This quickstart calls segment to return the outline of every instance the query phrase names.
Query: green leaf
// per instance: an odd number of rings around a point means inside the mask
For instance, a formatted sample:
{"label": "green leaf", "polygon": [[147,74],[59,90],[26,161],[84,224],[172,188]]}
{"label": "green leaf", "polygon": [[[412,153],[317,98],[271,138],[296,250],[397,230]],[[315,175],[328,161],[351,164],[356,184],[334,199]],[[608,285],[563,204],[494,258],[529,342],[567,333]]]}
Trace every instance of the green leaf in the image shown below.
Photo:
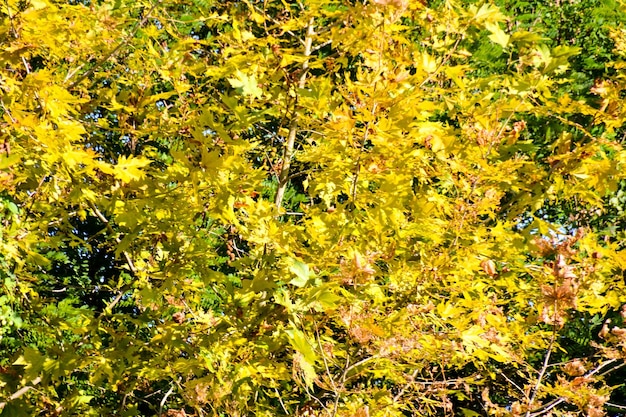
{"label": "green leaf", "polygon": [[469,409],[461,407],[460,409],[464,416],[467,417],[479,417],[483,415],[479,413]]}

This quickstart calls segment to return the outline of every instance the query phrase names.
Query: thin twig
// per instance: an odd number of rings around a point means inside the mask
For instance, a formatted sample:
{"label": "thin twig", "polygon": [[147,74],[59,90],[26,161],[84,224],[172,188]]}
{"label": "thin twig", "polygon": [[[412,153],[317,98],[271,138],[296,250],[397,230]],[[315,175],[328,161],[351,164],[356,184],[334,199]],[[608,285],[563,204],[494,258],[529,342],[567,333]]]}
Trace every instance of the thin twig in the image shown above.
{"label": "thin twig", "polygon": [[28,216],[32,213],[32,209],[35,202],[36,201],[35,197],[38,193],[42,185],[48,176],[49,175],[43,175],[34,191],[30,196],[31,201],[30,204],[26,210],[27,216]]}
{"label": "thin twig", "polygon": [[346,368],[346,373],[363,364],[370,361],[371,360],[378,358],[377,354],[366,358],[355,363]]}
{"label": "thin twig", "polygon": [[498,372],[504,379],[512,385],[518,390],[525,396],[527,396],[526,392],[517,384],[508,377],[502,372]]}
{"label": "thin twig", "polygon": [[326,41],[312,48],[312,53],[317,51],[322,48],[328,45],[332,44],[332,39],[327,41]]}
{"label": "thin twig", "polygon": [[[268,18],[273,22],[280,28],[285,25],[271,16],[268,15],[265,10],[261,9],[257,6],[253,6],[258,12],[262,13],[265,18]],[[293,32],[290,30],[283,30],[283,33],[287,33],[293,37],[299,42],[303,45],[306,45],[306,41],[302,39]],[[267,32],[267,28],[266,26],[266,30]]]}
{"label": "thin twig", "polygon": [[546,114],[555,118],[565,124],[575,128],[582,132],[585,136],[592,140],[596,140],[599,139],[594,136],[580,124],[575,122],[573,122],[559,115],[549,112]]}
{"label": "thin twig", "polygon": [[274,388],[275,391],[282,408],[287,415],[289,415],[290,414],[286,408],[279,391],[277,388]]}
{"label": "thin twig", "polygon": [[533,417],[537,417],[547,412],[558,405],[566,401],[565,397],[560,397],[552,401],[543,407],[539,409],[539,411],[533,413],[527,412],[527,416]]}
{"label": "thin twig", "polygon": [[85,64],[80,64],[79,66],[72,70],[68,71],[64,80],[63,83],[67,83],[67,81],[73,77],[84,65]]}
{"label": "thin twig", "polygon": [[[109,221],[100,211],[94,203],[90,203],[90,206],[96,215],[106,226],[108,231],[112,233],[117,244],[121,243],[120,237],[115,236],[115,232],[111,225]],[[130,256],[127,251],[122,251],[129,268],[133,274],[137,274],[137,270]]]}
{"label": "thin twig", "polygon": [[264,153],[267,160],[270,166],[273,175],[278,181],[278,172],[269,155],[265,149],[264,152]]}
{"label": "thin twig", "polygon": [[[599,376],[603,376],[614,371],[623,367],[626,366],[626,362],[620,364],[601,373]],[[615,359],[610,359],[612,360],[606,362],[601,366],[603,367],[607,364],[616,361]]]}
{"label": "thin twig", "polygon": [[[519,108],[523,102],[520,102],[502,124],[500,129],[495,138],[490,143],[487,151],[483,158],[483,159],[487,159],[491,152],[493,148],[495,141],[500,139],[509,122],[510,122],[512,118],[516,113]],[[498,114],[496,114],[496,119],[498,116]]]}
{"label": "thin twig", "polygon": [[27,59],[23,56],[21,57],[22,63],[23,63],[27,74],[29,74],[31,73],[30,66],[26,60]]}
{"label": "thin twig", "polygon": [[528,410],[526,413],[525,417],[531,417],[531,409],[532,405],[538,394],[541,384],[543,378],[549,365],[549,362],[551,355],[554,343],[556,339],[556,325],[554,325],[552,334],[550,342],[546,353],[544,359],[543,365],[540,371],[534,388],[533,389],[528,405]]}
{"label": "thin twig", "polygon": [[333,377],[330,371],[330,369],[328,363],[323,347],[321,343],[321,339],[319,334],[319,330],[316,321],[314,321],[316,336],[321,355],[323,360],[326,372],[333,389],[333,391],[336,397],[338,395],[338,391]]}
{"label": "thin twig", "polygon": [[[447,379],[440,381],[418,380],[414,380],[415,383],[418,384],[426,386],[453,386],[465,381],[467,379],[461,378],[457,378],[453,379]],[[445,374],[444,377],[445,379]]]}
{"label": "thin twig", "polygon": [[[348,372],[350,360],[349,354],[346,358],[346,362],[343,373],[342,374],[341,380],[341,384],[344,388],[347,374]],[[340,397],[339,392],[335,392],[335,399],[333,409],[332,417],[336,417],[338,411],[338,407],[340,399]]]}

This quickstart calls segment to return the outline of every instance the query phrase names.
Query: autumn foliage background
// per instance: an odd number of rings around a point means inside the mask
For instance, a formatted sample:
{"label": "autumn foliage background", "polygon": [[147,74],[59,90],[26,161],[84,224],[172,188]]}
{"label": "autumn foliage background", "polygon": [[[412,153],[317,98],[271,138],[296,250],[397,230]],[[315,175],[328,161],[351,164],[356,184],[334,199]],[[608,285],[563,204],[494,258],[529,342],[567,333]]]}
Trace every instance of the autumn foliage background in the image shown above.
{"label": "autumn foliage background", "polygon": [[0,404],[1,416],[512,416],[623,416],[626,409],[625,172],[626,10],[619,0],[520,1],[303,0],[299,1],[125,0],[4,0],[0,6]]}

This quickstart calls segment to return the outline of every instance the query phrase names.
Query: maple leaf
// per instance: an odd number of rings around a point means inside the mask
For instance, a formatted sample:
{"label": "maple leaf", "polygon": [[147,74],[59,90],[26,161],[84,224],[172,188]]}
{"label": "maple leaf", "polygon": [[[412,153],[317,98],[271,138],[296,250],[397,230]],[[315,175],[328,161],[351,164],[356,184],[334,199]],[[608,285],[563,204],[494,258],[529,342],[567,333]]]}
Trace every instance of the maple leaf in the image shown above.
{"label": "maple leaf", "polygon": [[255,75],[248,75],[244,73],[239,70],[236,70],[234,78],[229,78],[228,80],[232,87],[236,88],[240,91],[242,95],[246,96],[250,96],[254,98],[261,98],[263,94],[263,90],[259,88]]}
{"label": "maple leaf", "polygon": [[498,44],[504,48],[508,46],[510,35],[506,34],[500,27],[497,23],[487,22],[486,21],[485,26],[490,33],[489,39]]}
{"label": "maple leaf", "polygon": [[99,167],[102,172],[112,175],[124,183],[128,183],[134,180],[138,180],[144,177],[145,173],[142,169],[149,165],[151,161],[144,157],[120,156],[116,165],[110,165],[102,162]]}

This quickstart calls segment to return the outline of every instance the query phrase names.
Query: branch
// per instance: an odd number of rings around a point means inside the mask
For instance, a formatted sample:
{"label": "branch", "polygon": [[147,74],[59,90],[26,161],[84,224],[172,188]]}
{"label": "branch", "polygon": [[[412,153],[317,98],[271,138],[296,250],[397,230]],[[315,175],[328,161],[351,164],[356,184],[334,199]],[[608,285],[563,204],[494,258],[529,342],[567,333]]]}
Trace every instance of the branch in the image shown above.
{"label": "branch", "polygon": [[[99,219],[105,224],[107,229],[114,237],[115,242],[120,245],[121,241],[115,234],[116,233],[112,227],[110,221],[104,215],[97,207],[94,203],[90,202],[89,204],[91,208]],[[113,300],[105,307],[104,311],[110,312],[119,302],[122,298],[125,292],[124,288],[121,288],[119,293],[114,300]],[[123,255],[129,268],[133,275],[137,274],[137,270],[132,259],[130,255],[127,251],[122,251],[122,255]]]}
{"label": "branch", "polygon": [[[148,11],[142,19],[136,22],[131,31],[122,41],[106,54],[92,67],[86,71],[68,87],[71,89],[75,87],[88,77],[92,75],[95,71],[97,69],[104,65],[107,61],[118,53],[122,47],[127,45],[130,40],[135,36],[140,27],[142,27],[148,20],[151,14],[159,3],[158,0]],[[65,81],[68,81],[71,77],[66,77]]]}
{"label": "branch", "polygon": [[[108,219],[102,214],[94,203],[90,203],[90,206],[96,215],[106,226],[109,231],[114,235],[115,233]],[[135,274],[138,272],[130,256],[127,251],[122,251],[122,255],[123,254],[132,273]],[[121,243],[120,237],[115,236],[114,238],[117,244]]]}
{"label": "branch", "polygon": [[334,391],[335,397],[339,397],[339,392],[336,385],[332,374],[331,374],[327,359],[322,345],[318,327],[316,322],[314,321],[316,336],[318,344],[325,368],[328,377]]}
{"label": "branch", "polygon": [[[287,33],[293,37],[299,42],[303,45],[306,45],[306,41],[304,41],[299,37],[292,31],[290,30],[285,30],[281,27],[285,24],[281,22],[271,16],[267,14],[265,10],[261,9],[257,6],[253,6],[258,12],[262,13],[264,17],[270,20],[277,25],[277,27],[281,28],[281,30],[283,30],[283,33]],[[267,28],[266,26],[266,30],[267,32]]]}
{"label": "branch", "polygon": [[162,410],[166,402],[168,397],[173,393],[174,387],[174,382],[172,382],[169,389],[165,394],[160,402],[159,409],[159,416],[162,415]]}
{"label": "branch", "polygon": [[552,351],[553,346],[556,338],[556,325],[554,325],[552,334],[551,338],[544,360],[543,365],[540,371],[534,388],[529,401],[528,406],[528,410],[525,415],[525,417],[531,417],[531,409],[532,405],[538,394],[541,384],[543,378],[549,366],[549,362]]}
{"label": "branch", "polygon": [[555,118],[567,125],[575,128],[582,132],[586,137],[592,140],[596,140],[598,139],[594,136],[586,129],[580,124],[569,120],[559,115],[555,114],[551,112],[547,112],[546,114]]}
{"label": "branch", "polygon": [[276,394],[283,410],[284,410],[285,414],[288,415],[290,414],[288,410],[286,408],[279,391],[277,388],[274,388]]}
{"label": "branch", "polygon": [[530,411],[526,413],[531,417],[537,417],[547,412],[561,403],[566,401],[565,397],[560,397],[552,401],[537,411],[529,415]]}
{"label": "branch", "polygon": [[41,382],[41,377],[38,377],[31,381],[31,385],[28,385],[21,388],[17,391],[9,396],[6,402],[0,402],[0,410],[2,410],[7,404],[7,403],[20,397],[29,391],[29,390],[34,389],[34,385],[36,385]]}
{"label": "branch", "polygon": [[14,22],[15,15],[12,15],[8,0],[5,0],[5,2],[7,10],[7,14],[10,21],[11,32],[16,39],[20,37],[17,31]]}
{"label": "branch", "polygon": [[[564,397],[559,397],[546,404],[535,410],[531,413],[530,411],[526,412],[526,416],[531,417],[537,417],[547,412],[558,405],[568,400]],[[593,375],[599,372],[603,368],[608,365],[617,361],[616,359],[610,359],[600,364],[595,368],[584,375],[585,378]],[[608,373],[620,368],[626,364],[623,363],[606,371],[599,375],[603,376]],[[613,406],[610,402],[605,404]],[[529,405],[529,410],[530,410],[530,403]],[[617,406],[618,409],[621,406]]]}
{"label": "branch", "polygon": [[361,360],[353,364],[346,368],[346,374],[351,371],[355,368],[371,360],[376,359],[380,356],[377,355],[374,355]]}
{"label": "branch", "polygon": [[512,385],[518,390],[527,398],[526,393],[520,386],[513,381],[503,372],[497,371],[504,379]]}
{"label": "branch", "polygon": [[393,401],[395,403],[401,398],[404,393],[415,381],[416,376],[419,372],[419,368],[416,368],[413,372],[408,379],[409,379],[405,385],[400,389],[398,393],[394,396]]}
{"label": "branch", "polygon": [[[341,378],[341,384],[345,389],[345,384],[348,371],[350,369],[349,364],[350,366],[350,357],[348,354],[346,357],[346,363]],[[335,395],[335,401],[334,401],[332,417],[336,417],[337,415],[339,402],[341,397],[340,398],[339,392],[336,392]]]}
{"label": "branch", "polygon": [[[603,376],[614,371],[623,367],[626,366],[626,362],[624,362],[620,364],[601,373],[599,376]],[[616,359],[612,359],[602,364],[588,375],[586,376],[592,375],[592,374],[597,372],[602,368],[607,365],[616,361],[618,361]]]}
{"label": "branch", "polygon": [[315,52],[324,47],[328,45],[332,44],[332,40],[328,40],[312,48],[312,52]]}
{"label": "branch", "polygon": [[622,410],[626,410],[626,406],[615,404],[614,403],[606,402],[605,405],[610,407]]}
{"label": "branch", "polygon": [[443,66],[450,60],[452,56],[456,51],[461,41],[465,36],[460,34],[459,36],[449,52],[446,55],[442,61],[437,67],[434,72],[430,74],[420,83],[419,88],[421,88],[427,83],[432,80],[434,76],[438,74]]}
{"label": "branch", "polygon": [[[356,200],[358,181],[361,164],[360,166],[361,159],[369,136],[371,121],[368,121],[365,127],[365,131],[357,159],[355,163],[353,178],[351,188],[351,193],[352,201],[356,206]],[[374,114],[376,107],[376,102],[373,107],[372,114]]]}
{"label": "branch", "polygon": [[[291,121],[287,141],[284,148],[283,155],[283,163],[279,175],[279,181],[275,201],[276,206],[280,209],[289,180],[290,172],[290,168],[294,153],[295,141],[298,130],[298,116],[296,111]],[[309,65],[309,58],[312,52],[312,41],[315,34],[314,29],[314,19],[312,18],[309,22],[304,44],[305,48],[304,52],[305,60],[302,65],[302,72],[298,84],[298,88],[303,89],[305,86]]]}

